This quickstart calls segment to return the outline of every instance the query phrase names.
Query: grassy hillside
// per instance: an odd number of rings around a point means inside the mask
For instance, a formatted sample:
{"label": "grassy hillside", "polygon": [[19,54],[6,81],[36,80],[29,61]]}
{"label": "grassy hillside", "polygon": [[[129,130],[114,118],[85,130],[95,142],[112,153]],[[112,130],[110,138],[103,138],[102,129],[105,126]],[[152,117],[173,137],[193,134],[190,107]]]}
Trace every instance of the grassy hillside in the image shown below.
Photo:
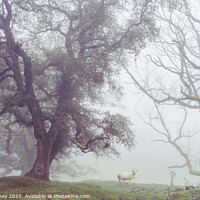
{"label": "grassy hillside", "polygon": [[99,186],[103,189],[111,191],[115,191],[128,192],[128,193],[134,188],[138,187],[138,189],[140,188],[144,188],[145,190],[160,191],[165,190],[169,187],[167,185],[157,184],[141,184],[133,183],[127,184],[125,181],[124,185],[120,185],[118,181],[109,181],[91,180],[86,180],[88,181],[83,181],[78,183],[78,184],[85,185],[92,185]]}
{"label": "grassy hillside", "polygon": [[[178,192],[172,191],[168,195],[167,186],[163,185],[151,184],[133,184],[121,186],[118,182],[114,181],[96,181],[92,180],[75,183],[65,183],[53,181],[49,182],[46,182],[35,179],[24,177],[2,177],[0,180],[0,199],[20,199],[35,200],[42,199],[49,200],[54,199],[73,200],[116,200],[151,200],[155,199],[160,200],[166,200],[167,196],[170,200],[174,199],[187,200],[195,200],[200,199],[200,190],[197,189],[188,191],[184,191]],[[129,192],[133,190],[134,193]]]}

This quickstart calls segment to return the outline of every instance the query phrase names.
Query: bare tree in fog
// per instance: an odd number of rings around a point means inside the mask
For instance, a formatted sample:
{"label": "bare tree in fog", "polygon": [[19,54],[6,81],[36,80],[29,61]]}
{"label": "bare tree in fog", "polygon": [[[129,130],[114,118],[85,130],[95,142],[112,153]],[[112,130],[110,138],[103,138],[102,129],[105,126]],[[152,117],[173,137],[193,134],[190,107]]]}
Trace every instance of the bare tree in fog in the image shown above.
{"label": "bare tree in fog", "polygon": [[28,128],[24,127],[20,127],[16,125],[17,124],[10,121],[4,120],[6,121],[1,121],[1,131],[0,138],[1,150],[0,156],[1,164],[0,166],[1,170],[0,174],[6,176],[4,175],[9,175],[13,173],[15,171],[19,171],[21,175],[24,175],[27,171],[31,169],[32,165],[33,165],[36,154],[36,141],[33,134],[33,131]]}
{"label": "bare tree in fog", "polygon": [[[158,140],[166,143],[170,143],[179,153],[185,160],[185,165],[173,166],[174,167],[182,167],[187,166],[191,174],[200,176],[200,171],[195,169],[195,165],[190,156],[190,151],[192,147],[188,146],[186,150],[179,142],[184,140],[186,138],[189,140],[195,138],[199,132],[187,132],[184,128],[186,122],[188,109],[200,109],[200,61],[199,63],[200,55],[200,26],[199,13],[196,9],[194,3],[199,4],[199,2],[182,0],[176,6],[172,6],[170,1],[165,3],[157,14],[157,17],[160,22],[161,30],[159,39],[151,45],[151,52],[147,55],[148,59],[147,64],[148,68],[143,74],[136,66],[133,73],[125,64],[124,67],[138,88],[153,100],[156,112],[149,116],[149,120],[145,122],[153,128],[158,133],[165,138]],[[182,122],[176,132],[170,131],[170,126],[167,125],[168,120],[164,118],[160,109],[163,105],[166,110],[168,106],[183,107],[184,112],[183,115]],[[156,128],[155,121],[160,122],[160,126]]]}
{"label": "bare tree in fog", "polygon": [[[176,109],[177,113],[182,114],[182,121],[178,123],[174,116],[170,116],[173,114],[169,113],[163,111],[166,111],[168,106],[160,105],[154,102],[155,110],[148,113],[146,118],[144,118],[141,114],[140,116],[143,121],[143,122],[149,126],[160,135],[160,138],[152,141],[158,142],[162,142],[167,144],[171,144],[179,153],[184,159],[185,163],[180,165],[176,164],[178,165],[169,166],[169,168],[182,168],[186,166],[188,166],[189,171],[191,174],[199,176],[200,175],[200,171],[195,169],[199,169],[199,165],[196,165],[196,161],[198,161],[198,156],[197,154],[194,160],[194,155],[192,151],[193,147],[191,141],[197,140],[198,142],[199,136],[199,130],[192,130],[187,128],[187,117],[188,113],[186,109],[180,107]],[[172,123],[173,120],[173,125]]]}
{"label": "bare tree in fog", "polygon": [[77,163],[78,162],[72,159],[66,163],[62,161],[63,162],[58,161],[54,161],[53,165],[52,166],[50,171],[52,175],[53,178],[57,179],[61,177],[62,176],[67,177],[65,176],[70,176],[73,180],[73,182],[75,178],[81,177],[87,175],[96,174],[99,172],[96,169],[89,165],[84,165]]}
{"label": "bare tree in fog", "polygon": [[[49,180],[49,168],[53,160],[70,150],[86,153],[91,151],[99,155],[119,155],[113,144],[119,143],[130,149],[134,146],[134,132],[131,122],[125,117],[119,114],[112,114],[108,112],[101,112],[94,107],[99,103],[104,103],[104,98],[108,92],[121,94],[115,78],[119,72],[118,62],[119,54],[125,50],[137,53],[146,45],[146,41],[154,38],[157,33],[152,15],[154,11],[154,1],[140,1],[140,3],[133,1],[104,0],[94,1],[83,0],[69,1],[63,0],[59,1],[49,0],[40,1],[34,0],[2,0],[0,7],[0,100],[0,114],[2,119],[10,119],[18,126],[32,127],[34,131],[34,136],[37,141],[37,148],[36,157],[32,169],[25,175],[32,177]],[[122,16],[119,20],[118,16]]]}

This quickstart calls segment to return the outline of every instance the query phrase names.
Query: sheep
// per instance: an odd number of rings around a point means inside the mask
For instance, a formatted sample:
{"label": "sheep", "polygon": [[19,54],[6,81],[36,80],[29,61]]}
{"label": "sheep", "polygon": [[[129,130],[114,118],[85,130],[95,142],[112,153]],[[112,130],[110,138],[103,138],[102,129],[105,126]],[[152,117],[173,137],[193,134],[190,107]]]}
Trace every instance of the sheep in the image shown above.
{"label": "sheep", "polygon": [[130,183],[131,179],[133,179],[137,171],[136,169],[136,171],[132,170],[132,172],[127,172],[119,173],[117,177],[118,177],[120,183],[123,185],[123,180],[129,180]]}

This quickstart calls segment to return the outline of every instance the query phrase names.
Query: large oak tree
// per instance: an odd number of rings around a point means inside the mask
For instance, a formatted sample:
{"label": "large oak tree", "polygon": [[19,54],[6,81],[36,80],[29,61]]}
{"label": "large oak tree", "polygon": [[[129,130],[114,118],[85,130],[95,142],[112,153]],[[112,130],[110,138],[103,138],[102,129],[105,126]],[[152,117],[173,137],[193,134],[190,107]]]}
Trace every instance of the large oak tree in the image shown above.
{"label": "large oak tree", "polygon": [[155,23],[151,16],[153,12],[153,2],[149,1],[139,1],[141,2],[109,0],[105,1],[75,0],[70,1],[64,0],[55,1],[51,0],[2,0],[0,11],[0,82],[1,86],[0,113],[1,117],[21,126],[32,127],[37,141],[37,155],[32,168],[25,176],[36,177],[49,181],[49,168],[53,160],[70,148],[77,148],[86,153],[91,151],[100,154],[117,154],[113,144],[120,143],[129,148],[134,147],[134,132],[128,119],[119,114],[112,114],[108,112],[101,112],[94,108],[96,102],[104,102],[103,98],[108,91],[117,92],[118,87],[114,78],[119,71],[118,66],[118,57],[124,49],[137,53],[145,44],[146,39],[152,39],[156,33],[154,27]]}

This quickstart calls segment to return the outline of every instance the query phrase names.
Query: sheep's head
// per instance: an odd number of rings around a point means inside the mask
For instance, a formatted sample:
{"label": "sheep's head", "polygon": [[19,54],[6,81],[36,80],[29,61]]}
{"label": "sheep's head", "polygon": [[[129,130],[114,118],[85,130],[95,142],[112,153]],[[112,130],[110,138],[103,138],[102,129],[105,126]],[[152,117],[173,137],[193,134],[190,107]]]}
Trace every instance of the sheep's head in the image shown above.
{"label": "sheep's head", "polygon": [[136,174],[137,170],[136,171],[132,170],[134,176]]}

